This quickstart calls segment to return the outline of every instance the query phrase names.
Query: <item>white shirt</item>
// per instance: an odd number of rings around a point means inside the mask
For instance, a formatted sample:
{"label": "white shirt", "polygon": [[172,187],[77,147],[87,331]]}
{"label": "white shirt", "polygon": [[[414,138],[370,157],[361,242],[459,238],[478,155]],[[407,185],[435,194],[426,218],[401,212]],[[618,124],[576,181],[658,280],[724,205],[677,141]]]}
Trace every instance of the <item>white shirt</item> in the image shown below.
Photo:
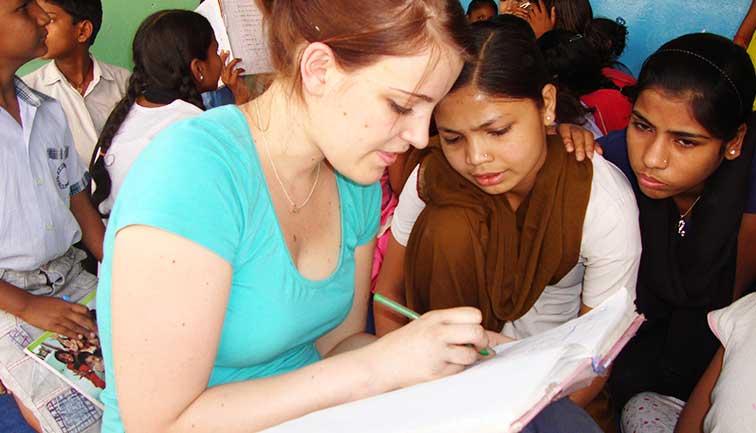
{"label": "white shirt", "polygon": [[[553,286],[546,286],[542,294],[531,309],[522,317],[503,326],[502,333],[510,337],[520,339],[543,332],[566,322],[578,315],[581,302],[592,309],[623,287],[627,287],[634,299],[641,252],[641,243],[638,219],[638,211],[633,191],[628,181],[620,170],[597,153],[592,160],[593,172],[590,197],[584,221],[580,253],[577,265]],[[417,194],[417,166],[402,191],[392,221],[392,234],[399,244],[406,246],[413,226],[425,204]]]}
{"label": "white shirt", "polygon": [[60,102],[66,115],[76,145],[76,149],[81,158],[88,166],[91,159],[94,148],[107,119],[115,106],[125,94],[130,74],[126,69],[99,62],[93,56],[93,79],[82,97],[59,70],[54,61],[50,62],[33,72],[24,76],[23,80],[32,88],[54,98]]}
{"label": "white shirt", "polygon": [[753,432],[756,428],[756,370],[754,362],[756,358],[756,292],[740,299],[728,307],[710,313],[708,317],[710,326],[724,348],[724,358],[721,372],[711,395],[711,407],[705,418],[703,432],[708,433]]}
{"label": "white shirt", "polygon": [[111,179],[111,192],[107,199],[99,205],[100,212],[107,215],[112,208],[121,186],[130,168],[139,155],[158,133],[178,121],[197,116],[203,111],[194,105],[182,100],[176,100],[169,104],[159,107],[149,108],[134,104],[113,139],[105,157],[105,164]]}
{"label": "white shirt", "polygon": [[67,126],[66,117],[60,104],[56,101],[27,87],[19,78],[15,78],[16,93],[22,121],[21,125],[5,110],[0,107],[0,268],[21,271],[33,270],[62,255],[75,243],[81,239],[80,227],[70,211],[70,197],[83,191],[89,182],[89,177],[75,149],[71,133]]}

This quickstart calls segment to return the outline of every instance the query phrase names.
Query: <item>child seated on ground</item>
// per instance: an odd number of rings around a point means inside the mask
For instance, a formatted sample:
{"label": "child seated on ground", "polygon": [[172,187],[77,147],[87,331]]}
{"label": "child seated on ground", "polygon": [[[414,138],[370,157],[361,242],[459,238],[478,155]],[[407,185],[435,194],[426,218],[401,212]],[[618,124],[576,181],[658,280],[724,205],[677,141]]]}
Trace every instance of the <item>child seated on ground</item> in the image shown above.
{"label": "child seated on ground", "polygon": [[98,330],[87,309],[76,302],[95,290],[97,278],[82,270],[80,263],[86,254],[71,246],[80,240],[100,259],[102,255],[103,226],[85,191],[90,179],[78,155],[61,104],[29,88],[14,74],[19,67],[30,60],[45,54],[44,36],[49,17],[33,0],[9,0],[0,2],[0,149],[0,293],[0,380],[15,397],[26,419],[37,431],[52,432],[94,433],[100,430],[101,411],[42,365],[24,353],[22,349],[48,329],[75,339],[93,335]]}
{"label": "child seated on ground", "polygon": [[47,46],[47,53],[41,58],[52,60],[44,66],[23,77],[24,82],[34,89],[54,98],[60,102],[66,115],[74,140],[76,150],[83,161],[89,161],[98,138],[109,115],[116,103],[124,96],[129,73],[126,69],[98,61],[89,51],[94,43],[102,24],[102,7],[101,0],[38,0],[39,5],[50,17],[45,42]]}

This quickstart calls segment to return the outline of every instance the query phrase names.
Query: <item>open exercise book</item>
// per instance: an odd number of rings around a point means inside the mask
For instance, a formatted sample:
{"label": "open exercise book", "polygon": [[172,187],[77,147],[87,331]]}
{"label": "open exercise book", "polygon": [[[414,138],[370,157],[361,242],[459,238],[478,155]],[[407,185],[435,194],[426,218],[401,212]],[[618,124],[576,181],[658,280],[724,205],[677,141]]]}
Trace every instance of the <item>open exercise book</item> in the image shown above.
{"label": "open exercise book", "polygon": [[[74,340],[62,335],[48,331],[24,349],[27,354],[53,372],[86,397],[95,405],[101,409],[105,409],[99,397],[105,386],[104,364],[99,339],[92,339]],[[79,302],[88,307],[94,319],[96,291],[89,295]]]}
{"label": "open exercise book", "polygon": [[272,68],[266,39],[263,29],[263,17],[254,0],[205,0],[195,11],[207,18],[213,29],[220,50],[230,51],[231,59],[235,57],[243,60],[237,65],[245,70],[244,75],[267,73],[272,72]]}
{"label": "open exercise book", "polygon": [[605,370],[636,331],[644,319],[636,313],[633,300],[623,288],[589,313],[542,334],[496,347],[496,357],[477,364],[456,375],[319,411],[266,430],[269,433],[305,432],[310,433],[356,432],[365,433],[457,433],[518,432],[546,406],[552,401],[588,385],[595,376]]}

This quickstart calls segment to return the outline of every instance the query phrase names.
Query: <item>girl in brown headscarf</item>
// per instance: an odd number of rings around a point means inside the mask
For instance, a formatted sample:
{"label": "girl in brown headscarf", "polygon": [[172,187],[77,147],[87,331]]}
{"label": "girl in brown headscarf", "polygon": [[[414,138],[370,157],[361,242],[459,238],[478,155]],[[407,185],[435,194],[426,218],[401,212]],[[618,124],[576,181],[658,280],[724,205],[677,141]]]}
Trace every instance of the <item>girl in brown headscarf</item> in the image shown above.
{"label": "girl in brown headscarf", "polygon": [[[469,304],[482,310],[484,326],[517,339],[545,331],[590,310],[623,286],[634,291],[640,253],[640,241],[636,205],[631,187],[622,172],[599,156],[580,162],[567,153],[560,138],[547,135],[547,126],[554,122],[557,111],[557,92],[550,80],[532,32],[523,21],[510,17],[505,25],[475,25],[476,57],[466,63],[450,93],[437,106],[435,117],[440,139],[411,175],[401,195],[392,225],[392,237],[376,291],[406,303],[418,312]],[[382,308],[375,309],[379,334],[402,324]]]}

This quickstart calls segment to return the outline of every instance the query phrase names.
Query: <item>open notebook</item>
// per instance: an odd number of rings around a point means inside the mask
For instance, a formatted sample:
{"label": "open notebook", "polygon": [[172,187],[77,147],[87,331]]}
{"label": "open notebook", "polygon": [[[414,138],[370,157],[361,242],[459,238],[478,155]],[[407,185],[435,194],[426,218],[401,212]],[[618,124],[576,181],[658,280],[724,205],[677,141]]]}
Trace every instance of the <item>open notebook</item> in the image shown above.
{"label": "open notebook", "polygon": [[194,11],[207,18],[213,29],[220,50],[230,51],[231,58],[236,57],[242,60],[237,66],[245,70],[244,75],[267,73],[272,72],[272,68],[266,39],[263,28],[263,17],[254,0],[206,0]]}
{"label": "open notebook", "polygon": [[495,357],[475,365],[456,375],[319,411],[266,430],[270,433],[306,432],[415,433],[451,433],[518,432],[551,401],[588,385],[593,378],[605,370],[645,319],[636,313],[632,297],[626,289],[622,289],[586,315],[539,335],[497,347]]}

